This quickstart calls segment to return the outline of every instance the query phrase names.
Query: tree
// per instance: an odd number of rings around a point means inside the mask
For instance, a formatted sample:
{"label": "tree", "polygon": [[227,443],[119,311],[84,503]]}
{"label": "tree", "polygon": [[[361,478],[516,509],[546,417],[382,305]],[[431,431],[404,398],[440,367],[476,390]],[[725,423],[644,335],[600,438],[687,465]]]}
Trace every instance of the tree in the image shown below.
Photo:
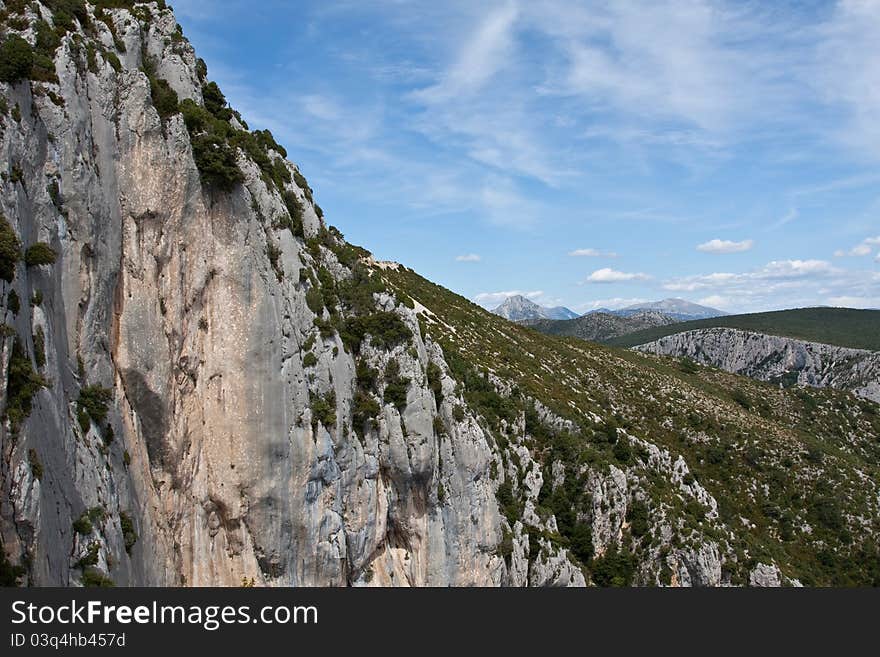
{"label": "tree", "polygon": [[17,35],[11,35],[0,46],[0,81],[12,84],[18,81],[29,77],[34,60],[34,54],[29,42]]}

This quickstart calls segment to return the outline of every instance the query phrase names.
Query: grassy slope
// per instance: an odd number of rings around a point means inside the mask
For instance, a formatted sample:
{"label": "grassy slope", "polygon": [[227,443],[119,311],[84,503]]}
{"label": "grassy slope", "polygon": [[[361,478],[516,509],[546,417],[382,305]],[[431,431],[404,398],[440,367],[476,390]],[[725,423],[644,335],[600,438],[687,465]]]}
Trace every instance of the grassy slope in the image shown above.
{"label": "grassy slope", "polygon": [[880,310],[863,310],[832,308],[805,308],[791,310],[728,316],[678,323],[639,331],[609,340],[608,344],[621,347],[629,347],[654,341],[662,337],[686,331],[708,328],[727,327],[847,347],[880,351]]}
{"label": "grassy slope", "polygon": [[[436,314],[424,317],[423,330],[442,343],[449,362],[465,363],[477,371],[490,371],[514,384],[514,389],[540,402],[582,427],[565,454],[598,467],[614,460],[609,447],[596,440],[603,430],[588,419],[589,411],[685,458],[698,480],[718,500],[729,541],[741,561],[732,581],[743,581],[747,564],[772,556],[788,575],[809,584],[880,583],[876,538],[880,529],[876,484],[880,479],[880,419],[878,407],[833,390],[785,390],[709,368],[692,368],[679,362],[593,344],[572,338],[556,338],[510,323],[404,268],[381,272],[394,289],[408,294]],[[677,504],[675,491],[645,470],[655,504]],[[465,396],[484,416],[511,411],[499,401],[489,404],[477,394]],[[687,509],[676,509],[695,530],[703,530],[702,522]],[[534,442],[537,459],[545,448],[561,453],[556,444]],[[509,403],[523,409],[515,394]],[[686,531],[674,540],[687,543]]]}

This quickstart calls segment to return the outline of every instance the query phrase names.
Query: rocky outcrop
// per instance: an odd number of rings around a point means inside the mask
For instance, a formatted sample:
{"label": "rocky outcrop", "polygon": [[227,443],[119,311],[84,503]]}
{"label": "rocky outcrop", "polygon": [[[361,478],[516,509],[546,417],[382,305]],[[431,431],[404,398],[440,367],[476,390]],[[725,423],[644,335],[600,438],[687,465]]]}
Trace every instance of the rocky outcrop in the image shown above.
{"label": "rocky outcrop", "polygon": [[795,385],[838,388],[880,403],[880,354],[873,352],[726,328],[713,328],[674,334],[634,348],[653,354],[690,358],[699,363],[716,367],[735,373],[788,386]]}

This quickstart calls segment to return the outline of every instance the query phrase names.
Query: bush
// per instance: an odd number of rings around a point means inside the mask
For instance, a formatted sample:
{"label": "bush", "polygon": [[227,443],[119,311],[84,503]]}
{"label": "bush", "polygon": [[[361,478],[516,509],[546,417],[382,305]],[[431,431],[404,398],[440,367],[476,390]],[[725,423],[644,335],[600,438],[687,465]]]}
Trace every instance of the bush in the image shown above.
{"label": "bush", "polygon": [[295,192],[287,190],[282,193],[282,199],[289,214],[290,222],[287,226],[293,235],[300,238],[304,237],[303,222],[303,208]]}
{"label": "bush", "polygon": [[22,423],[29,415],[32,409],[32,400],[40,389],[47,386],[47,381],[35,371],[20,339],[16,336],[13,346],[8,369],[7,398],[6,415],[10,422],[12,432],[17,433]]}
{"label": "bush", "polygon": [[31,469],[32,474],[35,479],[40,480],[43,475],[43,466],[35,449],[31,448],[28,452],[28,463]]}
{"label": "bush", "polygon": [[308,308],[316,315],[321,315],[324,308],[324,299],[320,287],[316,285],[312,285],[307,291],[305,297]]}
{"label": "bush", "polygon": [[81,535],[90,535],[93,531],[93,525],[88,513],[85,510],[79,517],[78,519],[73,522],[72,527],[75,532]]}
{"label": "bush", "polygon": [[219,120],[228,121],[233,117],[232,110],[228,108],[226,99],[216,82],[212,81],[204,85],[202,89],[204,104],[206,110]]}
{"label": "bush", "polygon": [[360,350],[361,344],[367,334],[371,336],[371,344],[377,348],[391,348],[411,338],[413,334],[398,315],[392,312],[381,311],[366,316],[350,318],[346,320],[340,333],[344,343],[356,352]]}
{"label": "bush", "polygon": [[213,186],[223,191],[229,191],[244,180],[244,176],[238,167],[237,160],[234,152],[223,139],[213,134],[202,134],[191,137],[194,160],[203,178],[208,185]]}
{"label": "bush", "polygon": [[521,517],[523,509],[521,504],[516,500],[513,493],[512,483],[509,478],[499,485],[496,492],[496,496],[501,512],[507,519],[511,527],[514,525],[517,520]]}
{"label": "bush", "polygon": [[272,268],[275,273],[278,282],[282,282],[284,277],[283,267],[280,262],[282,251],[280,247],[278,246],[270,239],[267,243],[266,252]]}
{"label": "bush", "polygon": [[733,400],[742,407],[747,410],[751,409],[752,405],[752,402],[742,389],[736,389],[732,391],[731,396]]}
{"label": "bush", "polygon": [[80,409],[86,413],[95,423],[100,425],[105,421],[107,416],[109,403],[113,400],[113,390],[99,385],[91,385],[81,389],[77,403]]}
{"label": "bush", "polygon": [[303,190],[306,197],[310,203],[313,202],[313,192],[307,182],[305,178],[298,169],[294,170],[293,177],[294,181],[297,185],[297,186]]}
{"label": "bush", "polygon": [[680,360],[679,365],[679,370],[685,373],[690,374],[695,374],[699,371],[699,367],[696,362],[689,358],[685,357]]}
{"label": "bush", "polygon": [[594,550],[592,539],[591,526],[587,523],[581,522],[575,524],[572,530],[568,536],[572,553],[584,564],[588,563],[593,556]]}
{"label": "bush", "polygon": [[54,264],[57,256],[54,250],[47,244],[43,242],[38,242],[28,247],[25,253],[25,262],[28,267]]}
{"label": "bush", "polygon": [[620,439],[614,444],[613,451],[613,455],[617,461],[624,465],[629,465],[632,461],[632,450],[627,439]]}
{"label": "bush", "polygon": [[377,401],[368,393],[362,390],[357,390],[355,394],[353,408],[353,426],[358,435],[362,434],[364,427],[368,425],[373,429],[376,425],[376,418],[379,414],[381,409]]}
{"label": "bush", "polygon": [[[385,291],[384,285],[379,275],[371,275],[368,269],[359,263],[355,262],[349,265],[353,271],[350,278],[340,281],[336,287],[340,300],[346,309],[357,315],[366,315],[375,311],[374,294]],[[344,261],[340,257],[340,262]]]}
{"label": "bush", "polygon": [[94,541],[89,544],[86,555],[81,558],[76,562],[75,567],[85,570],[88,566],[96,566],[99,560],[100,542],[98,541]]}
{"label": "bush", "polygon": [[233,130],[229,124],[216,118],[208,111],[190,99],[186,99],[178,105],[190,135],[194,160],[205,184],[228,192],[245,179],[238,166],[235,151],[227,141]]}
{"label": "bush", "polygon": [[46,20],[40,20],[35,23],[35,48],[38,53],[48,57],[53,57],[55,52],[62,42],[61,37],[51,26]]}
{"label": "bush", "polygon": [[16,291],[11,289],[7,297],[7,311],[12,312],[13,315],[17,315],[20,311],[20,300]]}
{"label": "bush", "polygon": [[304,355],[303,361],[303,367],[308,368],[313,367],[317,364],[318,360],[313,352],[309,352]]}
{"label": "bush", "polygon": [[171,116],[179,112],[179,101],[177,93],[170,86],[166,80],[149,76],[150,88],[154,106],[162,120],[166,120]]}
{"label": "bush", "polygon": [[376,369],[372,368],[363,360],[358,360],[356,367],[356,382],[358,387],[364,390],[376,393],[378,389],[377,385],[378,373]]}
{"label": "bush", "polygon": [[635,558],[625,549],[619,549],[616,545],[609,548],[602,557],[593,561],[591,568],[593,581],[597,586],[606,587],[622,587],[630,585],[635,569]]}
{"label": "bush", "polygon": [[0,277],[8,283],[12,283],[15,273],[15,268],[21,257],[21,244],[13,228],[2,214],[0,214]]}
{"label": "bush", "polygon": [[135,529],[133,520],[129,514],[123,511],[124,512],[120,512],[120,526],[122,531],[126,552],[130,554],[132,548],[138,540],[138,536]]}
{"label": "bush", "polygon": [[26,569],[19,565],[13,565],[8,559],[0,539],[0,586],[5,587],[14,587],[18,586],[18,579],[26,573]]}
{"label": "bush", "polygon": [[316,428],[319,421],[325,428],[329,428],[336,424],[336,400],[335,391],[331,390],[323,397],[316,396],[312,398],[311,404],[313,428]]}
{"label": "bush", "polygon": [[390,360],[386,368],[384,376],[385,380],[385,389],[383,395],[383,402],[393,404],[401,413],[405,408],[407,404],[407,394],[410,380],[400,376],[400,370],[398,360]]}
{"label": "bush", "polygon": [[647,534],[649,530],[649,512],[647,504],[641,501],[635,500],[630,506],[627,513],[627,519],[630,524],[630,530],[633,536],[640,537]]}
{"label": "bush", "polygon": [[110,588],[115,586],[114,582],[108,576],[98,569],[90,566],[85,568],[82,575],[81,580],[84,587]]}
{"label": "bush", "polygon": [[0,46],[0,81],[13,84],[20,80],[29,78],[34,59],[34,53],[28,42],[19,36],[12,34]]}
{"label": "bush", "polygon": [[434,394],[435,400],[438,406],[441,404],[443,396],[442,393],[442,369],[431,360],[426,367],[426,376],[429,387]]}
{"label": "bush", "polygon": [[45,342],[45,336],[43,328],[38,326],[33,336],[32,336],[34,347],[34,358],[38,369],[44,367],[46,363]]}

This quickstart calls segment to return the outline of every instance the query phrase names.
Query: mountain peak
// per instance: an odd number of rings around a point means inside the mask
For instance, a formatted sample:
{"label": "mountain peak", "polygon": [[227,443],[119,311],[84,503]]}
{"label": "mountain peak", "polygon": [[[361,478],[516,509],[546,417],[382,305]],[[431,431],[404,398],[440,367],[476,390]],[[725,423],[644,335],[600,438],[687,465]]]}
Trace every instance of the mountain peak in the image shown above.
{"label": "mountain peak", "polygon": [[656,311],[677,319],[702,319],[726,315],[727,313],[717,309],[701,305],[679,298],[667,298],[659,301],[634,304],[623,308],[616,312],[620,314],[627,315],[643,311]]}
{"label": "mountain peak", "polygon": [[540,319],[569,319],[577,317],[578,314],[563,306],[553,307],[542,306],[521,295],[510,295],[505,301],[495,308],[492,312],[511,321],[518,321]]}

